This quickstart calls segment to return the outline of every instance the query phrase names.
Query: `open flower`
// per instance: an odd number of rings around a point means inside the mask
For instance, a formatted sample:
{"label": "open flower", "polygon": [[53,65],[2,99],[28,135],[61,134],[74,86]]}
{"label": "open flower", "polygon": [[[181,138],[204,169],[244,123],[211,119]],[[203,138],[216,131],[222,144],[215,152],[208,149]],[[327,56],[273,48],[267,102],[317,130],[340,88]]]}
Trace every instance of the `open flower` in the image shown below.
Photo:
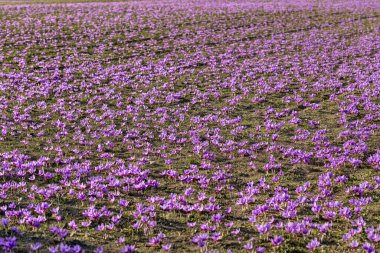
{"label": "open flower", "polygon": [[309,243],[308,243],[306,247],[310,250],[313,251],[318,247],[320,246],[320,243],[317,238],[312,239]]}

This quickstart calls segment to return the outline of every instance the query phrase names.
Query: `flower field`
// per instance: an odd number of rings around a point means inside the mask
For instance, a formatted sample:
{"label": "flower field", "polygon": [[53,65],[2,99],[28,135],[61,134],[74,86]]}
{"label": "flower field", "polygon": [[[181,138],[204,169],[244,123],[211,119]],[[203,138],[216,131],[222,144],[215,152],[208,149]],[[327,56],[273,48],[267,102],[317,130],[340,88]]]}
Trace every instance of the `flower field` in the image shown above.
{"label": "flower field", "polygon": [[58,2],[0,2],[0,252],[123,252],[378,252],[380,246],[380,1],[358,0],[288,0],[204,0],[176,0],[76,3]]}

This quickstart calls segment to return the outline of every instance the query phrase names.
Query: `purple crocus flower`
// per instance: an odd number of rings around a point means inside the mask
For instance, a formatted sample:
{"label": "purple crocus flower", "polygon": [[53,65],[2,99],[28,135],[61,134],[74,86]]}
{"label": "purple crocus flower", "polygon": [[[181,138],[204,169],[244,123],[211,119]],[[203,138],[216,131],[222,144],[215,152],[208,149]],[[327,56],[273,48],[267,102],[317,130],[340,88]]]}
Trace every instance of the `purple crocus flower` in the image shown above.
{"label": "purple crocus flower", "polygon": [[320,246],[320,243],[317,238],[313,238],[315,239],[312,239],[306,247],[310,250],[312,251],[316,249],[316,248]]}
{"label": "purple crocus flower", "polygon": [[266,252],[266,248],[261,246],[259,247],[257,247],[256,250],[257,253],[265,253]]}
{"label": "purple crocus flower", "polygon": [[363,244],[362,248],[368,253],[375,253],[376,251],[373,245],[367,242]]}
{"label": "purple crocus flower", "polygon": [[271,242],[274,246],[278,246],[281,245],[284,241],[283,237],[279,236],[276,235],[272,240],[271,238]]}
{"label": "purple crocus flower", "polygon": [[36,251],[42,247],[42,244],[38,242],[30,245],[30,250],[32,251]]}
{"label": "purple crocus flower", "polygon": [[166,252],[170,251],[170,250],[172,246],[172,244],[164,244],[166,245],[162,245],[162,249]]}
{"label": "purple crocus flower", "polygon": [[359,242],[355,241],[357,240],[352,240],[354,241],[351,241],[350,246],[351,248],[355,248],[359,247]]}
{"label": "purple crocus flower", "polygon": [[125,246],[124,246],[122,250],[121,249],[120,253],[130,253],[135,252],[136,248],[134,245],[127,245]]}
{"label": "purple crocus flower", "polygon": [[4,239],[2,238],[0,238],[0,245],[3,249],[3,250],[7,252],[11,252],[17,245],[17,241],[16,237],[8,237]]}
{"label": "purple crocus flower", "polygon": [[253,245],[252,242],[248,242],[248,243],[244,245],[244,249],[248,250],[246,251],[251,251],[253,249]]}

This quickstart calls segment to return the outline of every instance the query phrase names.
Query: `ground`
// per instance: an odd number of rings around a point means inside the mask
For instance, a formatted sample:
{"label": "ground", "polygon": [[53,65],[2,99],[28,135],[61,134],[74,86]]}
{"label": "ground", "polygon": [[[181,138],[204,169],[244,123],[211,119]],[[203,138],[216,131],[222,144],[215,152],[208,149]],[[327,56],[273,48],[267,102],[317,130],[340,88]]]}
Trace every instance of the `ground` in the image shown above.
{"label": "ground", "polygon": [[0,8],[0,177],[0,216],[2,220],[0,245],[6,250],[12,236],[18,240],[14,252],[29,252],[31,244],[41,243],[40,252],[74,250],[74,245],[91,252],[100,248],[105,252],[135,251],[210,252],[256,252],[262,246],[269,252],[373,252],[380,247],[380,172],[380,26],[380,1],[226,1],[145,1],[68,3],[61,1],[2,2]]}

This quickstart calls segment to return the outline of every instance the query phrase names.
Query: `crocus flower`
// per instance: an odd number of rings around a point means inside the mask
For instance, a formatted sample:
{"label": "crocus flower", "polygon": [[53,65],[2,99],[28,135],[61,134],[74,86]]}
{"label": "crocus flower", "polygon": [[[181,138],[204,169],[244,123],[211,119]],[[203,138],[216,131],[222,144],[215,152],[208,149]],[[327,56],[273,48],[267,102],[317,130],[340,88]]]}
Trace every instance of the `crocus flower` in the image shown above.
{"label": "crocus flower", "polygon": [[271,240],[271,241],[274,246],[278,246],[282,244],[284,241],[284,240],[281,236],[277,236],[277,235],[272,239]]}
{"label": "crocus flower", "polygon": [[136,248],[134,245],[127,245],[125,246],[124,246],[122,250],[121,249],[120,253],[130,253],[135,252]]}
{"label": "crocus flower", "polygon": [[312,239],[309,243],[308,243],[306,247],[310,250],[312,251],[316,249],[316,248],[320,246],[320,243],[317,238]]}

